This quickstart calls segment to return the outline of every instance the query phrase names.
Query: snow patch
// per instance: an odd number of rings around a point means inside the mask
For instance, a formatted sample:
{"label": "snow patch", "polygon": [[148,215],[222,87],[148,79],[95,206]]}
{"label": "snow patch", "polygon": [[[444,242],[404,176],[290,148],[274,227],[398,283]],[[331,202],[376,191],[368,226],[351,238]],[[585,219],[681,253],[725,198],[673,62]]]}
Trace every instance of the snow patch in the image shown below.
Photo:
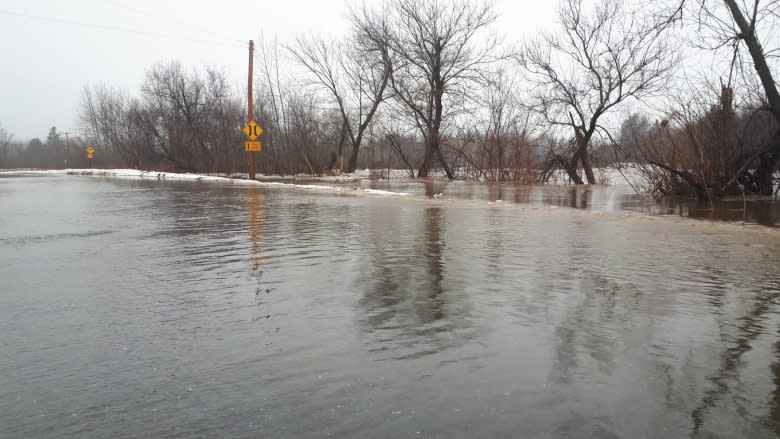
{"label": "snow patch", "polygon": [[34,170],[0,171],[0,175],[4,174],[27,175],[67,175],[98,176],[120,178],[131,178],[204,182],[275,188],[282,188],[345,194],[360,194],[387,197],[406,197],[412,194],[404,192],[395,192],[382,190],[339,187],[327,185],[311,184],[299,184],[282,182],[262,181],[206,175],[202,174],[149,171],[130,169],[62,169],[60,170]]}

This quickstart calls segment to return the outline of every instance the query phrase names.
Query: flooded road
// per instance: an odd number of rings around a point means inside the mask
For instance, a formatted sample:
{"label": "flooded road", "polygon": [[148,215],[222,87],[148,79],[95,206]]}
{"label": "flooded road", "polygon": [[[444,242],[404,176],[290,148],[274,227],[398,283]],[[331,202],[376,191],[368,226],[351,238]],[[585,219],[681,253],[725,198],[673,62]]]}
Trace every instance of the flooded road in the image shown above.
{"label": "flooded road", "polygon": [[16,177],[2,175],[0,187],[0,437],[73,438],[199,437],[348,438],[594,437],[607,438],[771,438],[780,435],[780,236],[774,228],[634,215],[614,215],[498,203],[333,195],[281,188],[258,188],[198,183],[60,176]]}
{"label": "flooded road", "polygon": [[[611,184],[607,186],[575,185],[518,185],[511,183],[480,183],[465,181],[449,181],[442,179],[423,181],[405,178],[386,180],[360,180],[340,183],[354,188],[388,190],[432,198],[440,193],[443,199],[493,201],[499,200],[534,207],[555,206],[589,211],[617,213],[628,212],[654,216],[675,217],[756,224],[772,227],[780,227],[780,200],[774,197],[749,197],[744,200],[740,197],[732,197],[712,202],[703,200],[678,199],[671,197],[661,199],[639,193],[618,173],[612,172],[609,180]],[[301,179],[302,181],[322,185],[322,181]]]}

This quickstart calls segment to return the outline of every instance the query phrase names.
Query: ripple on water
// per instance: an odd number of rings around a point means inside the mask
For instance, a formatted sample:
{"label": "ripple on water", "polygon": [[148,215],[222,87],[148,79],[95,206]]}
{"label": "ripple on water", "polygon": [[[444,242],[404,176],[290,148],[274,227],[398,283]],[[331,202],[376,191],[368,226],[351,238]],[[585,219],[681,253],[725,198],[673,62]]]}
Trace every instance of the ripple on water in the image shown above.
{"label": "ripple on water", "polygon": [[[726,437],[771,437],[779,433],[777,328],[780,297],[780,246],[775,235],[707,224],[505,207],[487,207],[476,197],[469,203],[325,196],[281,190],[170,183],[75,179],[62,181],[62,202],[36,212],[47,191],[25,182],[5,183],[3,205],[24,207],[25,216],[4,215],[3,230],[19,234],[0,237],[0,343],[9,355],[0,355],[0,436],[61,437],[108,436],[350,437],[397,436],[474,437],[576,435],[579,430],[605,437],[659,437],[716,434]],[[493,188],[491,197],[582,205],[604,202],[587,196],[587,190],[550,196],[544,192]],[[84,234],[72,224],[90,224],[96,231]],[[29,221],[30,215],[51,221],[40,226]],[[52,244],[38,252],[35,242]]]}
{"label": "ripple on water", "polygon": [[0,238],[0,244],[11,246],[24,246],[42,243],[50,243],[62,240],[97,237],[109,234],[116,233],[116,230],[98,230],[95,231],[68,233],[45,234],[37,235],[28,235],[5,238]]}

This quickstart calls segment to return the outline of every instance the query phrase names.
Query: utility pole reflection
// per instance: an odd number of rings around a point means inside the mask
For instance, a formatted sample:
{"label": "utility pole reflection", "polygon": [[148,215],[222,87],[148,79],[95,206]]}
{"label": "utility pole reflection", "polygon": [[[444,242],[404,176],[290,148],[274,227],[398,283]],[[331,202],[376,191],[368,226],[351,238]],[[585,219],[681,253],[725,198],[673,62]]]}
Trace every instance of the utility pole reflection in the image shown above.
{"label": "utility pole reflection", "polygon": [[262,255],[263,223],[262,219],[263,209],[263,199],[264,195],[260,189],[249,189],[247,193],[247,203],[249,222],[249,233],[252,245],[252,254],[251,258],[253,271],[257,274],[258,282],[258,294],[260,291],[260,279],[262,276]]}

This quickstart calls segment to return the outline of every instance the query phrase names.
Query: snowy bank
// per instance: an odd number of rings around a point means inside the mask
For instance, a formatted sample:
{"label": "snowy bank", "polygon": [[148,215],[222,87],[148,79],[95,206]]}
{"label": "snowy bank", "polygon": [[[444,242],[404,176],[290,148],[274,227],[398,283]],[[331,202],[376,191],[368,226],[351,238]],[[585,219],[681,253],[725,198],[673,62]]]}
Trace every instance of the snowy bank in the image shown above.
{"label": "snowy bank", "polygon": [[405,192],[396,192],[372,189],[339,187],[327,185],[311,184],[302,184],[235,178],[188,173],[179,173],[137,170],[133,169],[63,169],[59,170],[26,170],[0,171],[0,176],[4,175],[71,175],[139,179],[148,179],[203,182],[274,188],[282,188],[340,194],[355,194],[390,197],[406,197],[412,195]]}

